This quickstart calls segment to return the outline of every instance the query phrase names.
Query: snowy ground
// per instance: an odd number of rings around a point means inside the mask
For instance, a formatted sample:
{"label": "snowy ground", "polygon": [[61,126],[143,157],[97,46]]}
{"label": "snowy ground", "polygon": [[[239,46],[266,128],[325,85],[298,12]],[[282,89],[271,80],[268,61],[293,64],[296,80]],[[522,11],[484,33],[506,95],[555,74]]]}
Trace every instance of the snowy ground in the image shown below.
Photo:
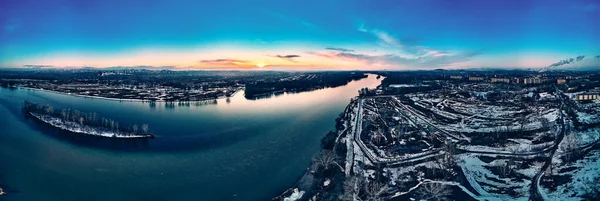
{"label": "snowy ground", "polygon": [[580,196],[581,196],[587,186],[588,182],[599,182],[591,180],[600,176],[600,150],[594,150],[585,157],[584,158],[573,163],[561,166],[557,169],[555,174],[562,176],[566,176],[571,177],[569,182],[558,186],[556,190],[552,191],[546,188],[542,188],[543,194],[545,194],[546,198],[550,200],[561,200],[570,201],[581,200]]}
{"label": "snowy ground", "polygon": [[[506,159],[496,159],[488,163],[484,162],[476,154],[461,154],[459,157],[460,162],[459,164],[466,177],[468,182],[476,191],[483,198],[494,200],[529,200],[528,190],[531,183],[531,179],[537,172],[541,168],[541,164],[527,168],[521,168],[509,175],[505,176],[501,176],[494,172],[490,171],[489,167],[497,167],[503,165],[506,161]],[[517,195],[509,196],[506,191],[510,189]],[[518,175],[520,177],[512,176],[514,175]]]}
{"label": "snowy ground", "polygon": [[[349,152],[346,158],[346,171],[352,166],[352,171],[346,176],[359,176],[369,181],[378,180],[384,182],[393,189],[389,194],[393,197],[413,196],[410,191],[418,189],[419,185],[432,182],[457,187],[476,200],[529,200],[532,194],[537,198],[537,194],[530,192],[533,179],[540,175],[550,150],[553,150],[557,138],[563,131],[562,123],[569,123],[568,119],[564,122],[560,119],[562,107],[566,112],[568,106],[552,92],[537,93],[525,90],[508,92],[516,97],[522,97],[526,99],[513,100],[504,96],[503,101],[495,101],[499,94],[483,87],[481,91],[470,93],[471,97],[462,99],[458,96],[435,92],[408,94],[404,96],[381,96],[361,98],[358,105],[354,110],[350,127],[354,132],[345,139]],[[568,165],[561,164],[561,152],[560,147],[552,159],[557,174],[563,174],[573,178],[571,181],[560,185],[556,191],[540,187],[542,198],[561,200],[574,200],[589,178],[600,176],[600,151],[590,152],[595,154]],[[572,127],[565,132],[578,135],[580,139],[580,146],[585,146],[600,140],[600,128],[592,128],[584,130]],[[443,167],[442,163],[445,147],[440,147],[440,142],[445,145],[454,144],[456,149],[454,153],[457,164],[454,168]],[[543,174],[541,187],[553,172]],[[425,141],[429,148],[420,147],[417,141]],[[586,117],[588,122],[598,119],[597,115]],[[452,176],[442,175],[449,171]],[[411,157],[419,158],[413,162]]]}

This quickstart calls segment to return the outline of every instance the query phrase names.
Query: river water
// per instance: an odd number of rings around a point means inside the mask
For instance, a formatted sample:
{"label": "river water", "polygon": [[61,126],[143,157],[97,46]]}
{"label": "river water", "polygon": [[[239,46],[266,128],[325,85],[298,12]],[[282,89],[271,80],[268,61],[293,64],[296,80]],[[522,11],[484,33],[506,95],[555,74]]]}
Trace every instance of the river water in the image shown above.
{"label": "river water", "polygon": [[[294,184],[302,175],[310,163],[311,159],[320,149],[320,139],[329,131],[334,129],[334,121],[360,88],[377,86],[381,83],[373,74],[368,77],[337,88],[330,88],[294,94],[286,94],[258,100],[246,100],[241,92],[228,99],[219,99],[216,103],[167,106],[163,103],[124,102],[71,96],[44,91],[20,89],[12,90],[0,88],[0,183],[9,194],[0,200],[19,201],[43,200],[48,201],[93,201],[100,200],[123,201],[138,200],[151,201],[174,200],[269,200]],[[63,133],[25,117],[19,108],[25,100],[36,103],[50,104],[58,108],[70,108],[88,112],[97,112],[99,116],[111,118],[124,123],[147,123],[157,138],[146,141],[118,141],[102,139],[92,139]]]}

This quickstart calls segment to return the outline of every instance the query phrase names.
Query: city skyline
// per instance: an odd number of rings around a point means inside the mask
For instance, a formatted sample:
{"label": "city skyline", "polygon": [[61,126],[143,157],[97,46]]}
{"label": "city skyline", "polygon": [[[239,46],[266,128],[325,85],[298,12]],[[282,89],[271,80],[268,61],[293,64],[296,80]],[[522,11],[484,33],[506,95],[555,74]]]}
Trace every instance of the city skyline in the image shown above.
{"label": "city skyline", "polygon": [[595,20],[600,18],[600,4],[596,1],[537,0],[525,1],[443,1],[437,0],[411,1],[307,1],[294,3],[274,1],[220,1],[210,2],[176,1],[82,1],[58,0],[38,2],[8,0],[0,10],[2,30],[0,40],[0,67],[48,66],[61,67],[124,67],[146,66],[173,69],[284,69],[379,70],[413,70],[469,68],[538,68],[550,66],[557,67],[600,67],[600,31]]}

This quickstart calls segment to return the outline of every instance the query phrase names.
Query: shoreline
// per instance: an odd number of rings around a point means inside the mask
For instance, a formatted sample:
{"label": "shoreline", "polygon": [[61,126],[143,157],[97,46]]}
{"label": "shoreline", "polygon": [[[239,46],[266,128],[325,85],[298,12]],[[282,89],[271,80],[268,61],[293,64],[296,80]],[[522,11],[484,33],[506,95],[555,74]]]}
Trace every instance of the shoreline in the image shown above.
{"label": "shoreline", "polygon": [[235,96],[238,93],[244,89],[241,88],[235,91],[230,97],[225,96],[220,96],[215,98],[211,98],[199,100],[189,101],[172,101],[160,100],[138,99],[127,99],[113,98],[98,96],[85,95],[72,93],[68,93],[57,91],[44,89],[34,88],[28,87],[18,86],[15,88],[25,90],[31,90],[48,92],[63,95],[73,96],[76,97],[85,98],[96,99],[112,101],[125,102],[139,102],[146,103],[157,102],[161,103],[176,102],[201,102],[215,100],[224,99]]}
{"label": "shoreline", "polygon": [[[333,190],[327,186],[323,186],[323,179],[331,181],[330,187],[331,186],[339,185],[339,182],[334,184],[335,177],[330,177],[323,178],[315,175],[321,173],[325,172],[322,170],[313,169],[315,161],[311,161],[310,165],[309,165],[304,173],[298,180],[298,181],[277,196],[271,200],[283,200],[287,197],[291,195],[295,190],[304,192],[302,196],[299,200],[306,200],[310,199],[320,193],[321,193]],[[336,126],[339,122],[337,121],[344,121],[351,112],[350,107],[353,103],[353,101],[350,101],[342,113],[337,117],[341,117],[335,121]],[[336,127],[335,129],[336,137],[337,142],[339,138],[344,133]],[[315,156],[317,156],[329,149],[321,147]],[[346,161],[346,157],[340,157],[340,158],[344,164]],[[326,135],[321,139],[324,139],[328,136]],[[335,151],[335,145],[334,147],[331,151]]]}

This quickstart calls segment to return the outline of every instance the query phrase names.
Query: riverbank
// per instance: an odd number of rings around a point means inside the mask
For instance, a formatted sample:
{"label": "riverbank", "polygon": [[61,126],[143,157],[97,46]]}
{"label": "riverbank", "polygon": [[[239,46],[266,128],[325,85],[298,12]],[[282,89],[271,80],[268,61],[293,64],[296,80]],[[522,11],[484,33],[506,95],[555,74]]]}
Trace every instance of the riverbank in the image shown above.
{"label": "riverbank", "polygon": [[154,138],[154,135],[150,134],[131,134],[119,132],[110,131],[106,131],[96,128],[84,125],[81,125],[74,122],[64,121],[59,118],[53,117],[48,115],[38,114],[30,112],[29,114],[36,119],[49,125],[60,129],[74,133],[101,137],[114,138],[123,138],[127,139],[138,138],[136,139],[145,138]]}
{"label": "riverbank", "polygon": [[[340,114],[336,120],[336,128],[335,132],[330,132],[322,138],[321,143],[322,148],[312,161],[310,166],[298,181],[298,182],[278,196],[272,199],[275,200],[282,200],[292,197],[292,194],[297,191],[302,192],[302,197],[295,200],[319,200],[325,198],[332,198],[335,200],[342,190],[342,184],[345,179],[344,168],[339,165],[346,163],[346,146],[343,144],[338,147],[338,143],[342,141],[347,132],[348,122],[350,122],[351,109],[356,102],[353,99],[346,107],[344,111]],[[318,158],[328,154],[333,158],[332,161],[328,162],[329,168],[323,166],[323,160]]]}
{"label": "riverbank", "polygon": [[[148,103],[136,103],[95,100],[38,91],[0,89],[0,116],[5,117],[0,123],[0,128],[9,128],[0,133],[0,158],[7,160],[18,156],[24,160],[1,164],[3,171],[2,178],[6,195],[0,199],[17,200],[43,200],[52,201],[75,200],[91,195],[111,195],[112,201],[127,201],[140,196],[138,192],[144,192],[144,198],[167,198],[171,200],[191,201],[200,194],[204,200],[270,200],[299,181],[311,163],[311,158],[321,150],[320,141],[328,131],[334,130],[334,121],[361,87],[374,87],[379,83],[374,77],[350,83],[346,86],[300,93],[295,93],[258,100],[246,100],[242,91],[230,99],[230,104],[220,99],[218,104],[200,107],[180,107],[175,103],[176,109],[164,108],[162,103],[157,103],[155,108],[149,107]],[[26,119],[20,110],[25,100],[42,104],[51,104],[55,111],[62,109],[80,110],[84,112],[97,112],[99,117],[112,118],[122,126],[147,123],[157,136],[154,140],[144,139],[134,140],[105,138],[75,134],[52,127],[32,118]],[[101,197],[89,197],[93,201],[101,201]],[[39,181],[54,184],[40,186]],[[68,172],[69,177],[62,177],[61,172]],[[105,188],[105,183],[111,183],[111,188]],[[181,186],[195,186],[192,188],[185,188]]]}
{"label": "riverbank", "polygon": [[190,101],[174,101],[160,100],[138,99],[129,99],[111,98],[99,96],[84,95],[71,93],[67,93],[58,91],[43,89],[28,87],[17,86],[16,88],[18,89],[29,90],[41,91],[53,93],[63,95],[67,95],[77,97],[96,99],[123,102],[140,102],[144,103],[157,102],[161,103],[174,102],[201,102],[214,100],[223,99],[235,96],[239,92],[244,90],[243,88],[239,88],[233,93],[229,96],[219,96],[219,97],[203,99]]}

